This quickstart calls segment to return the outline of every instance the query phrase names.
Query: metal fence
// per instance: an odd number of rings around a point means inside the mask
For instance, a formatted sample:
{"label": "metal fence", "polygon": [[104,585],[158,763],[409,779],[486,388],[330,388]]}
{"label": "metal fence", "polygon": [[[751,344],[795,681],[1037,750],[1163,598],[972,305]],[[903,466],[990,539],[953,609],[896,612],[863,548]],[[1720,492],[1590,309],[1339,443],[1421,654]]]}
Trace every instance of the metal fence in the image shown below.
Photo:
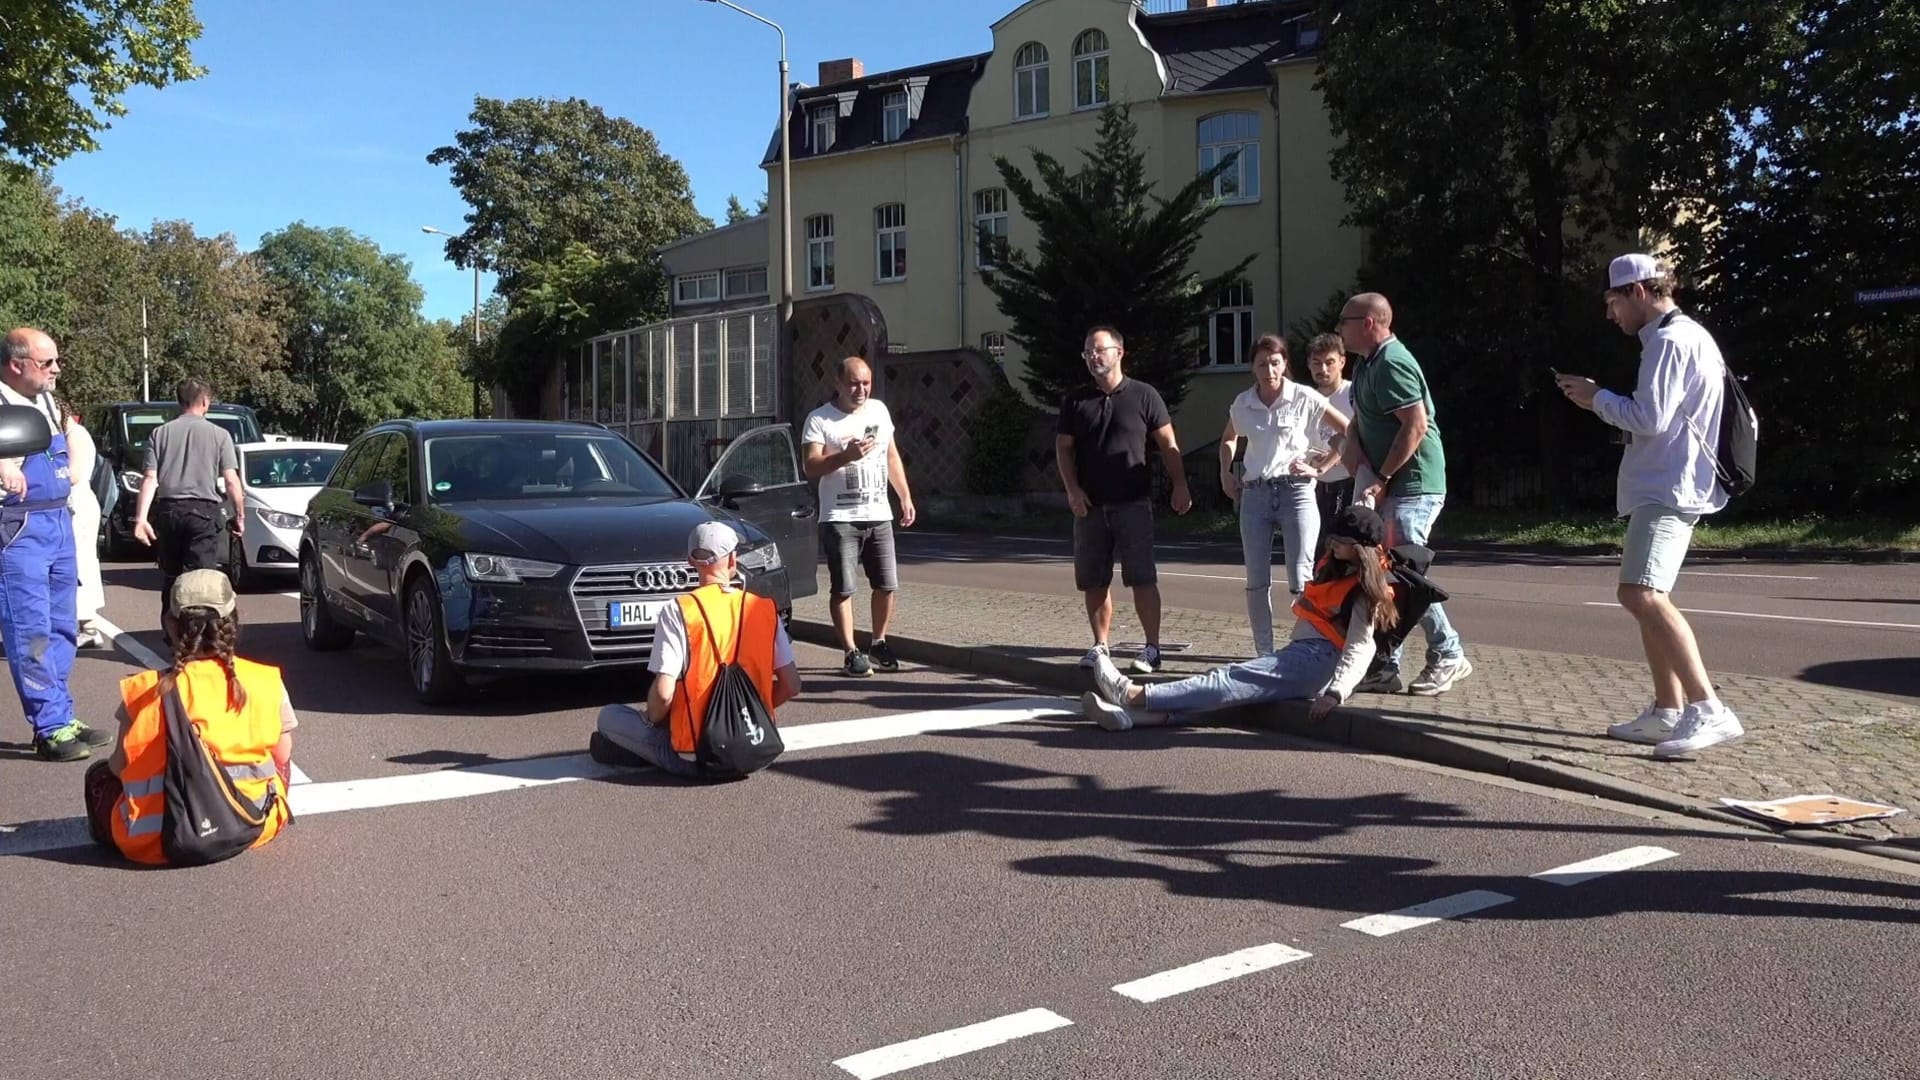
{"label": "metal fence", "polygon": [[580,346],[568,360],[563,393],[565,418],[599,422],[628,436],[689,490],[696,488],[725,444],[737,433],[774,420],[779,410],[779,375],[775,362],[776,308],[765,306],[670,320],[597,337]]}

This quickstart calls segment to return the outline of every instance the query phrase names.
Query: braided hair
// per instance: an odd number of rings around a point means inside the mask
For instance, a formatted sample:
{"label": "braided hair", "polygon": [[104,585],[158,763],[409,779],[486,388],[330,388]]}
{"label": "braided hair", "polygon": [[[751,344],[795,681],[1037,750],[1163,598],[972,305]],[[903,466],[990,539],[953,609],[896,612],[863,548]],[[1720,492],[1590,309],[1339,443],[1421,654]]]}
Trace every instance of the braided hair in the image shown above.
{"label": "braided hair", "polygon": [[249,700],[235,670],[234,657],[239,627],[238,615],[222,616],[208,607],[188,607],[177,612],[172,673],[176,680],[191,662],[204,659],[218,662],[226,673],[229,704],[235,710],[243,709]]}

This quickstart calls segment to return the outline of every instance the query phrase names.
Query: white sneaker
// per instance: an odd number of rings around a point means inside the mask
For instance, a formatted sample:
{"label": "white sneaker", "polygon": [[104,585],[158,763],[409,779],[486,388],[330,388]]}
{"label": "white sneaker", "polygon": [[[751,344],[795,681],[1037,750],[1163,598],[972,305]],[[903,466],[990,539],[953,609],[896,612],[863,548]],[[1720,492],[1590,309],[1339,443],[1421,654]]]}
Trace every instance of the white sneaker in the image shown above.
{"label": "white sneaker", "polygon": [[1134,685],[1132,681],[1118,670],[1109,657],[1103,655],[1098,658],[1094,667],[1094,679],[1096,691],[1101,698],[1118,707],[1127,708]]}
{"label": "white sneaker", "polygon": [[1078,666],[1082,669],[1093,669],[1099,660],[1109,656],[1109,650],[1107,645],[1103,643],[1096,643],[1082,657]]}
{"label": "white sneaker", "polygon": [[1668,758],[1701,750],[1743,736],[1745,731],[1733,711],[1717,701],[1687,705],[1670,738],[1655,745],[1653,753],[1655,758]]}
{"label": "white sneaker", "polygon": [[1674,729],[1683,714],[1683,710],[1658,707],[1651,704],[1631,721],[1617,723],[1608,727],[1607,733],[1610,737],[1634,743],[1650,745],[1661,743],[1672,738]]}
{"label": "white sneaker", "polygon": [[1099,694],[1093,691],[1087,691],[1081,695],[1082,714],[1105,730],[1116,732],[1130,730],[1133,726],[1133,719],[1126,709],[1108,702]]}
{"label": "white sneaker", "polygon": [[1436,661],[1427,665],[1423,672],[1407,687],[1410,693],[1417,696],[1437,696],[1446,692],[1456,683],[1472,674],[1473,668],[1469,660],[1464,656]]}

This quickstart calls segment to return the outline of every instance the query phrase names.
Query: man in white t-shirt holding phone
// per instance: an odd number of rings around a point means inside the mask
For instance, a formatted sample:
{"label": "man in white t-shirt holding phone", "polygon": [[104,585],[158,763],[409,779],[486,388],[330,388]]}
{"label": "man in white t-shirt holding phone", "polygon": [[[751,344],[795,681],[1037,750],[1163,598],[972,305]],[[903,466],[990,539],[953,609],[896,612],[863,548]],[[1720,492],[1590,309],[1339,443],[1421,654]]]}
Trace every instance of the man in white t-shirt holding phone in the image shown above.
{"label": "man in white t-shirt holding phone", "polygon": [[[886,640],[898,580],[888,486],[900,496],[900,527],[911,527],[916,517],[904,466],[893,444],[894,426],[885,404],[872,398],[871,366],[857,356],[842,360],[837,374],[835,400],[809,413],[803,428],[804,473],[818,482],[822,548],[829,566],[832,621],[845,654],[843,673],[850,677],[870,677],[874,669],[897,671],[900,665]],[[865,570],[871,590],[872,635],[869,649],[863,652],[855,644],[852,601],[856,566]]]}

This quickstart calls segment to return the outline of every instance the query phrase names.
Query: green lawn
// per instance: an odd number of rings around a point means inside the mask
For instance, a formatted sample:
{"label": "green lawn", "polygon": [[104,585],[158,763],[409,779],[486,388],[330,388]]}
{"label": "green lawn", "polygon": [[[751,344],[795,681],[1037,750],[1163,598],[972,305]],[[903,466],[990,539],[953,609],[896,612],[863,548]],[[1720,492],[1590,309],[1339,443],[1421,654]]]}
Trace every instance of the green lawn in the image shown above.
{"label": "green lawn", "polygon": [[[1835,519],[1804,518],[1788,520],[1758,520],[1703,523],[1695,532],[1693,550],[1761,549],[1770,548],[1839,552],[1899,550],[1920,552],[1920,524],[1868,518]],[[1592,514],[1555,518],[1536,513],[1448,508],[1442,515],[1436,542],[1491,543],[1550,548],[1617,547],[1623,539],[1624,519]],[[1069,529],[1063,514],[1023,514],[1012,517],[969,516],[961,520],[927,517],[926,526],[956,531],[1022,534],[1065,535]],[[1237,540],[1237,520],[1226,512],[1195,513],[1175,518],[1162,507],[1157,519],[1156,534],[1168,537]]]}

